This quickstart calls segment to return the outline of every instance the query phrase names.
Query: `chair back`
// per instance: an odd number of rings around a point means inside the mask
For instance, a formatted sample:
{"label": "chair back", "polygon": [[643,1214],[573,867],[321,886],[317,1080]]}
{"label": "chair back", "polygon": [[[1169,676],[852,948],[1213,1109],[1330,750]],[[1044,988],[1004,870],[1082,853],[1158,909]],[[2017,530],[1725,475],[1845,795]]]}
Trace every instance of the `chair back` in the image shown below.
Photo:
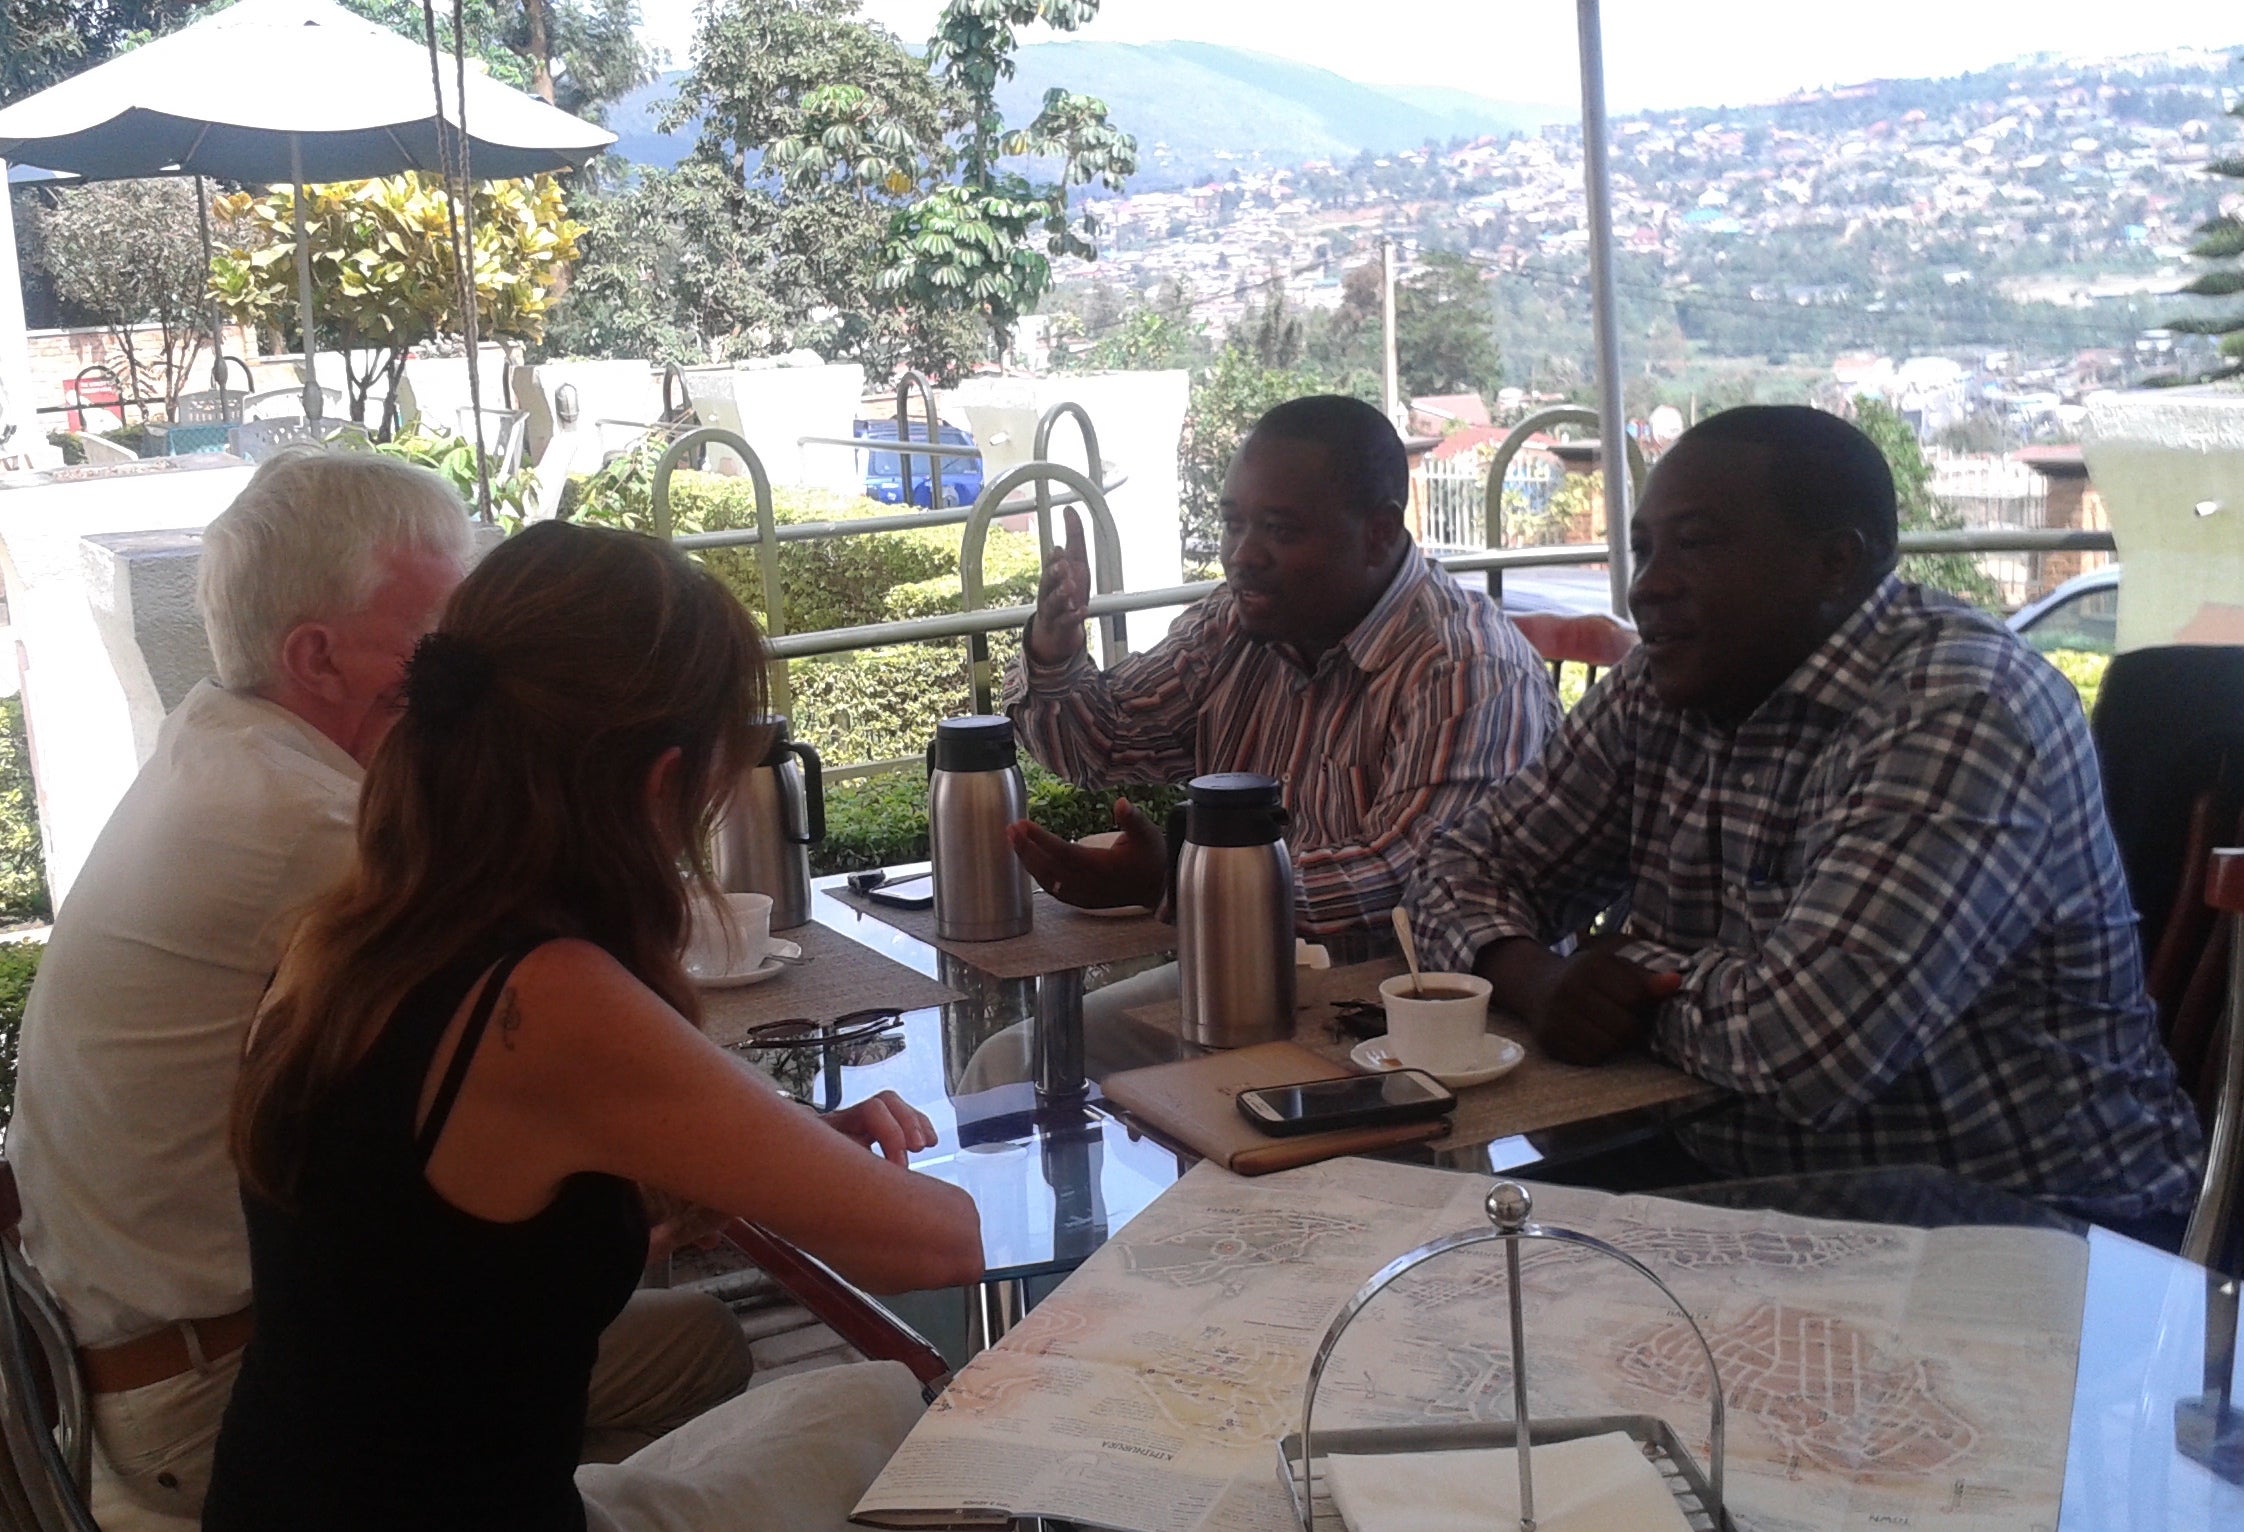
{"label": "chair back", "polygon": [[2244,1275],[2244,846],[2215,850],[2208,861],[2203,901],[2217,913],[2227,933],[2225,960],[2227,979],[2223,1020],[2209,1049],[2206,1073],[2213,1086],[2206,1174],[2180,1251],[2186,1258],[2235,1275]]}
{"label": "chair back", "polygon": [[[2113,658],[2102,682],[2091,724],[2108,811],[2139,920],[2140,946],[2163,1021],[2171,1030],[2179,986],[2185,985],[2216,922],[2198,894],[2207,855],[2212,846],[2236,843],[2238,816],[2244,812],[2244,648],[2224,646],[2168,646],[2131,651]],[[2168,926],[2175,921],[2181,926],[2169,942]]]}
{"label": "chair back", "polygon": [[240,392],[214,389],[180,394],[171,413],[172,422],[180,425],[203,424],[232,424],[240,422],[245,395]]}
{"label": "chair back", "polygon": [[1553,684],[1559,683],[1564,664],[1577,663],[1585,665],[1589,682],[1594,682],[1600,670],[1618,665],[1639,641],[1635,628],[1611,616],[1598,614],[1568,616],[1538,611],[1507,616],[1550,668]]}
{"label": "chair back", "polygon": [[923,1336],[832,1271],[785,1240],[750,1222],[734,1219],[721,1231],[722,1237],[767,1274],[802,1307],[868,1360],[900,1362],[913,1373],[930,1402],[948,1381],[951,1369],[939,1351]]}
{"label": "chair back", "polygon": [[0,1160],[0,1524],[30,1532],[100,1532],[87,1506],[91,1445],[90,1404],[77,1369],[74,1347],[65,1318],[21,1254],[17,1238],[22,1209],[12,1168]]}

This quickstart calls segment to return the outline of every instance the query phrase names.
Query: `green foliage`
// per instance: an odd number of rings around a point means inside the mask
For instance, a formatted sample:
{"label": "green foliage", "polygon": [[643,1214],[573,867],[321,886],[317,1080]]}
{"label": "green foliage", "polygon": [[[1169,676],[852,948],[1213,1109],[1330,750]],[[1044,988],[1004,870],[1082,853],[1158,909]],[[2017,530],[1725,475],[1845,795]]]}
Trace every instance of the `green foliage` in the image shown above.
{"label": "green foliage", "polygon": [[1396,300],[1396,344],[1401,387],[1406,398],[1429,394],[1473,393],[1492,398],[1503,380],[1502,362],[1494,335],[1489,286],[1480,268],[1461,256],[1436,251],[1423,258],[1420,269],[1398,284]]}
{"label": "green foliage", "polygon": [[[789,663],[794,729],[836,764],[912,756],[923,749],[937,720],[970,710],[965,641],[946,639]],[[814,631],[954,612],[961,609],[959,570],[962,528],[950,526],[783,543],[780,552],[781,586],[789,632]],[[651,532],[651,449],[623,456],[595,476],[572,483],[563,508],[575,519]],[[673,530],[677,535],[752,527],[756,519],[752,484],[744,478],[679,471],[671,477]],[[1042,564],[1033,537],[992,527],[984,547],[985,606],[1021,604],[1032,599]],[[843,521],[895,513],[897,508],[782,487],[774,492],[774,518],[779,525]],[[697,555],[760,618],[764,610],[760,569],[753,549],[709,549]],[[1017,634],[991,637],[993,662],[1001,667],[1017,648]]]}
{"label": "green foliage", "polygon": [[[442,476],[472,509],[477,499],[477,470],[475,444],[466,437],[438,428],[423,428],[416,418],[391,441],[377,444],[373,450],[434,470]],[[536,487],[536,474],[526,466],[503,478],[494,477],[490,487],[493,514],[508,516],[518,522],[526,516],[527,500]]]}
{"label": "green foliage", "polygon": [[[192,183],[181,178],[104,183],[53,191],[49,203],[31,202],[36,215],[27,220],[26,262],[46,274],[57,296],[92,321],[105,327],[123,359],[133,392],[161,396],[169,407],[185,386],[209,332],[206,281]],[[146,333],[136,328],[151,323],[158,328],[154,356]]]}
{"label": "green foliage", "polygon": [[2079,694],[2084,711],[2093,714],[2102,681],[2111,661],[2111,656],[2094,652],[2060,649],[2047,652],[2043,655],[2074,687]]}
{"label": "green foliage", "polygon": [[[2180,289],[2178,293],[2200,298],[2224,298],[2244,291],[2244,267],[2236,263],[2244,254],[2244,221],[2224,212],[2201,224],[2188,254],[2197,260],[2215,264]],[[2167,320],[2166,327],[2176,332],[2217,338],[2221,362],[2190,377],[2177,376],[2156,381],[2170,383],[2211,381],[2244,374],[2244,310],[2233,307],[2209,311],[2200,303],[2189,313]],[[2206,172],[2232,184],[2244,180],[2244,159],[2222,156],[2205,165]],[[2227,107],[2230,117],[2244,118],[2244,99]]]}
{"label": "green foliage", "polygon": [[0,700],[0,924],[51,919],[49,895],[44,876],[43,849],[21,696]]}
{"label": "green foliage", "polygon": [[11,102],[75,75],[153,33],[168,30],[197,13],[203,0],[9,0],[0,10],[0,102]]}
{"label": "green foliage", "polygon": [[36,941],[0,942],[0,1128],[4,1128],[11,1115],[17,1079],[21,1025],[25,1004],[44,951],[44,944]]}
{"label": "green foliage", "polygon": [[[928,64],[957,93],[955,145],[937,157],[928,191],[893,217],[881,287],[931,313],[973,312],[987,322],[1000,357],[1021,314],[1032,310],[1051,282],[1050,256],[1096,257],[1096,226],[1088,214],[1078,226],[1068,203],[1072,188],[1096,184],[1120,191],[1136,168],[1136,140],[1109,124],[1103,102],[1058,88],[1048,89],[1038,116],[1023,129],[1008,131],[996,101],[997,84],[1014,76],[1019,28],[1039,23],[1069,33],[1098,15],[1099,0],[948,0],[928,47]],[[996,168],[1007,153],[1059,164],[1058,179],[1040,182]]]}
{"label": "green foliage", "polygon": [[[925,772],[910,769],[834,785],[827,793],[827,839],[811,850],[813,870],[823,874],[923,860],[928,856]],[[1024,756],[1022,764],[1031,821],[1069,839],[1115,828],[1111,806],[1116,796],[1125,796],[1160,823],[1182,794],[1173,787],[1130,786],[1110,790],[1073,788]]]}
{"label": "green foliage", "polygon": [[[1894,479],[1901,532],[1960,529],[1961,517],[1939,501],[1930,488],[1932,473],[1913,430],[1892,406],[1880,400],[1859,396],[1853,401],[1854,423],[1881,449]],[[1914,555],[1899,561],[1902,579],[1943,590],[1986,610],[2001,610],[2001,592],[1970,554]]]}
{"label": "green foliage", "polygon": [[[409,347],[440,337],[464,337],[466,325],[448,232],[445,189],[436,178],[412,174],[306,188],[306,233],[319,323],[347,350],[363,352],[368,360],[347,367],[352,416],[364,425],[366,402],[378,381],[392,398]],[[576,257],[581,226],[570,218],[556,178],[480,183],[473,192],[474,241],[472,283],[481,338],[538,340],[563,272]],[[239,321],[286,328],[298,319],[293,188],[258,196],[240,192],[219,198],[215,208],[235,226],[235,237],[212,257],[211,288],[223,308]]]}
{"label": "green foliage", "polygon": [[1319,391],[1319,378],[1296,367],[1266,365],[1247,344],[1235,338],[1219,351],[1212,365],[1194,376],[1185,424],[1181,455],[1183,498],[1183,541],[1187,555],[1211,556],[1220,541],[1218,502],[1231,459],[1258,417],[1284,400]]}

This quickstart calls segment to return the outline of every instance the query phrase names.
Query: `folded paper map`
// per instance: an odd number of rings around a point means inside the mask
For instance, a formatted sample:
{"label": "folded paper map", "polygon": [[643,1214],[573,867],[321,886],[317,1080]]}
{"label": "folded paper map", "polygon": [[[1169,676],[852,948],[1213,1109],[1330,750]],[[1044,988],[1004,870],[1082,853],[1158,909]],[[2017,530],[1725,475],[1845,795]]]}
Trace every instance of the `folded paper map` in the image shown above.
{"label": "folded paper map", "polygon": [[[985,1524],[1007,1513],[1056,1517],[1124,1532],[1283,1532],[1297,1526],[1274,1443],[1299,1427],[1310,1358],[1341,1306],[1384,1263],[1441,1234],[1480,1227],[1488,1177],[1343,1158],[1248,1180],[1203,1163],[1135,1218],[995,1346],[962,1370],[858,1506],[857,1519],[882,1528]],[[1710,1208],[1649,1197],[1538,1187],[1536,1218],[1597,1235],[1653,1268],[1690,1307],[1718,1354],[1728,1406],[1727,1506],[1744,1532],[1861,1532],[1898,1526],[1991,1532],[2057,1525],[2086,1270],[2086,1241],[2060,1232],[2011,1228],[1912,1229]],[[1708,1466],[1706,1369],[1687,1323],[1643,1277],[1580,1247],[1530,1244],[1522,1251],[1530,1408],[1539,1417],[1645,1414],[1665,1419],[1702,1467]],[[1364,1310],[1331,1357],[1318,1403],[1317,1428],[1508,1420],[1513,1386],[1501,1243],[1488,1241],[1409,1271]]]}

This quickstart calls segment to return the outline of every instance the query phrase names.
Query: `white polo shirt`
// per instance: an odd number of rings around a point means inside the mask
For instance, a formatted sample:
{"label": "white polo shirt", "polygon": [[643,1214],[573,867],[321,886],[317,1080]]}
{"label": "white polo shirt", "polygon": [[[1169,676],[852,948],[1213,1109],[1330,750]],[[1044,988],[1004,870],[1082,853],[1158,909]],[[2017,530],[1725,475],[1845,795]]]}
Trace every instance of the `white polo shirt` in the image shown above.
{"label": "white polo shirt", "polygon": [[164,723],[154,752],[106,824],[57,918],[24,1014],[16,1107],[4,1146],[23,1193],[25,1250],[62,1304],[80,1345],[110,1345],[174,1322],[238,1311],[250,1301],[249,1257],[236,1173],[226,1148],[229,1107],[247,1029],[297,916],[349,866],[362,770],[339,746],[278,705],[203,682]]}

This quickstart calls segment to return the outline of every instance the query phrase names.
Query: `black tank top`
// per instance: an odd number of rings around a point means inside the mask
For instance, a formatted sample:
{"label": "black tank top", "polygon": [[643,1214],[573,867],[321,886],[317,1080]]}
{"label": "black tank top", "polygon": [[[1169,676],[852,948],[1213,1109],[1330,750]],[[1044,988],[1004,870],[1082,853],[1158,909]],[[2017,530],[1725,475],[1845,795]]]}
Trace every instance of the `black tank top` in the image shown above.
{"label": "black tank top", "polygon": [[[601,1333],[625,1305],[643,1268],[648,1230],[638,1193],[628,1181],[595,1173],[570,1177],[544,1211],[516,1224],[491,1223],[456,1209],[428,1184],[424,1172],[507,977],[538,939],[491,943],[418,986],[402,1003],[367,1055],[324,1104],[308,1150],[297,1208],[288,1212],[245,1190],[256,1321],[217,1446],[203,1524],[211,1532],[579,1531],[587,1522],[573,1479],[584,1428],[588,1383]],[[420,1130],[413,1119],[439,1041],[463,999],[486,968],[492,971]]]}

